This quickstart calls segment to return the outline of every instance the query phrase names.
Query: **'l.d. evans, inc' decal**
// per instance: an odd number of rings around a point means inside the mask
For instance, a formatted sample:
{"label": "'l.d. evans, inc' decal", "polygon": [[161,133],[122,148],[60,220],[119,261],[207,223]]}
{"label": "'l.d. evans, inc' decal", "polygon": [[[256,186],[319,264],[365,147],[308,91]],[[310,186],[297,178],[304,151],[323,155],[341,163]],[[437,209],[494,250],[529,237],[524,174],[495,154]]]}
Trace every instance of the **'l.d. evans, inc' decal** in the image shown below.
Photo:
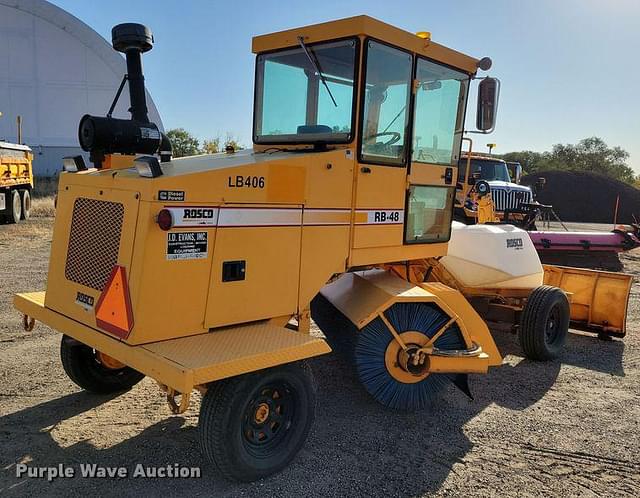
{"label": "'l.d. evans, inc' decal", "polygon": [[167,234],[167,260],[206,259],[208,248],[207,236],[207,232],[171,232]]}

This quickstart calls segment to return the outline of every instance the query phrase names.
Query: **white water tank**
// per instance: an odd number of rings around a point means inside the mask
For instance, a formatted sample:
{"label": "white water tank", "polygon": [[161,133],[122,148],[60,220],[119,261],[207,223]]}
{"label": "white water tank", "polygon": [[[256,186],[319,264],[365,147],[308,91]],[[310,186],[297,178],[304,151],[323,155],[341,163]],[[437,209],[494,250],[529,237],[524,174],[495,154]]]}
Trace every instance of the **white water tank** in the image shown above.
{"label": "white water tank", "polygon": [[527,232],[512,225],[491,225],[481,224],[468,226],[454,221],[447,255],[439,261],[464,287],[486,288],[529,289],[542,285],[544,273],[539,257]]}

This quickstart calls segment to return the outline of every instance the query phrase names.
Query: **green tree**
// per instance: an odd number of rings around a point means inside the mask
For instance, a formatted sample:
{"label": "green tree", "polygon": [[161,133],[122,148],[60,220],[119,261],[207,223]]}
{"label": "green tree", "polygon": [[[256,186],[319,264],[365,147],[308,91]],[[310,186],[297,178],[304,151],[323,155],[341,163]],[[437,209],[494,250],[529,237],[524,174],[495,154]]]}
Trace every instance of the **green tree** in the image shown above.
{"label": "green tree", "polygon": [[196,138],[183,128],[179,128],[175,129],[171,129],[165,133],[171,142],[173,150],[173,157],[179,157],[195,155],[200,153],[200,145],[198,139]]}
{"label": "green tree", "polygon": [[632,184],[637,180],[633,170],[627,163],[630,154],[620,147],[609,147],[600,137],[590,137],[582,140],[575,144],[554,144],[552,150],[540,153],[531,151],[512,152],[501,156],[506,160],[520,162],[525,172],[529,174],[547,170],[567,170],[599,173],[627,183]]}
{"label": "green tree", "polygon": [[512,152],[502,155],[502,157],[505,161],[514,162],[519,162],[521,165],[525,174],[535,173],[538,170],[543,158],[543,154],[535,151],[522,151],[518,152]]}
{"label": "green tree", "polygon": [[551,154],[554,160],[563,165],[570,170],[593,172],[603,174],[624,182],[631,183],[635,182],[635,175],[633,170],[627,163],[630,154],[620,147],[609,147],[600,137],[592,137],[581,140],[577,145],[567,144],[554,144]]}
{"label": "green tree", "polygon": [[220,137],[209,139],[205,139],[203,142],[203,153],[210,154],[214,154],[220,152],[220,144],[221,140]]}

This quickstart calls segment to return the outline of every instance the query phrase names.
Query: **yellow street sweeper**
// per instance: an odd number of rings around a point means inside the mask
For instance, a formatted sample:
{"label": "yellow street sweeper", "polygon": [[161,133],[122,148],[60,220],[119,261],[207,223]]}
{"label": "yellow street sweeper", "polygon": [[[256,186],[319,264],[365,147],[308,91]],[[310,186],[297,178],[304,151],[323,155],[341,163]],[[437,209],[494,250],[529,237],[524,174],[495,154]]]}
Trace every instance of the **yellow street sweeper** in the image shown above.
{"label": "yellow street sweeper", "polygon": [[[427,278],[418,283],[393,269],[413,261],[445,257],[451,233],[455,187],[469,86],[479,70],[489,70],[491,60],[473,58],[433,42],[429,33],[410,34],[364,15],[257,37],[252,40],[256,58],[253,150],[171,159],[171,144],[147,115],[140,54],[151,49],[154,38],[146,27],[135,24],[117,25],[112,32],[114,49],[126,53],[131,120],[84,115],[79,126],[79,140],[93,162],[89,166],[79,157],[66,159],[60,184],[46,291],[16,295],[15,302],[30,329],[35,318],[62,333],[61,354],[64,370],[80,387],[93,392],[121,392],[149,375],[161,385],[174,412],[185,411],[194,388],[204,393],[200,411],[200,441],[203,452],[227,478],[249,481],[277,472],[288,464],[304,444],[314,417],[315,389],[312,374],[304,360],[331,351],[324,339],[310,334],[311,302],[317,295],[358,329],[354,362],[365,388],[383,405],[404,410],[422,408],[449,380],[468,393],[466,373],[484,373],[502,360],[485,323],[459,290]],[[550,287],[551,299],[538,300],[534,312],[526,309],[527,333],[556,353],[567,333],[570,306],[565,292]],[[486,77],[479,84],[477,128],[484,132],[493,128],[498,95],[498,80]],[[502,258],[519,249],[503,236]]]}

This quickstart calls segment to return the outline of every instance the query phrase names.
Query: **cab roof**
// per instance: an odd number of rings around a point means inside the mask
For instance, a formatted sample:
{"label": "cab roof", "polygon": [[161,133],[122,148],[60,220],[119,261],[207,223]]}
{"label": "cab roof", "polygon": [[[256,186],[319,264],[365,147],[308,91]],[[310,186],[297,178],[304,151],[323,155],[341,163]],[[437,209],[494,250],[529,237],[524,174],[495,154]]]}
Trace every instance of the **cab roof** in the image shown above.
{"label": "cab roof", "polygon": [[460,69],[470,74],[475,74],[477,70],[478,59],[468,56],[427,39],[421,38],[416,35],[365,15],[352,17],[258,36],[253,38],[252,51],[256,54],[300,45],[297,38],[303,36],[305,43],[312,43],[328,40],[360,36],[367,36]]}

